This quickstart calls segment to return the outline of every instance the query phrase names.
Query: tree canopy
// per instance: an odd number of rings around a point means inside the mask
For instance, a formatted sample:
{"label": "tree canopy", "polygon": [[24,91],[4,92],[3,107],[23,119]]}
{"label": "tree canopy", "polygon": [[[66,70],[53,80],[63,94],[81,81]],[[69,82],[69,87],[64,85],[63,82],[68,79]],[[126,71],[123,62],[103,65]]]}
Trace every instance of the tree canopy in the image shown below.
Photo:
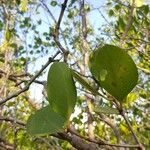
{"label": "tree canopy", "polygon": [[57,150],[61,149],[68,150],[76,149],[81,150],[114,150],[137,149],[142,150],[149,149],[150,145],[150,80],[150,7],[148,1],[140,0],[105,0],[107,1],[78,0],[0,0],[0,149],[5,150]]}

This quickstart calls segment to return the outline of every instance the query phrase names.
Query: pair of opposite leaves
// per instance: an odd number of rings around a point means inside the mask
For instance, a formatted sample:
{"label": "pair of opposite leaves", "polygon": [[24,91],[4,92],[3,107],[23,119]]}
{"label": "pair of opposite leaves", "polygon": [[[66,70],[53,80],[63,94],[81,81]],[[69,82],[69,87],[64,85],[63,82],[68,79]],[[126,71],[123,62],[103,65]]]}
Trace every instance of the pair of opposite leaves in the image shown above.
{"label": "pair of opposite leaves", "polygon": [[[94,94],[98,93],[92,88],[92,87],[77,74],[70,70],[66,64],[61,62],[55,62],[51,67],[48,74],[47,85],[47,92],[48,98],[50,105],[37,111],[34,115],[31,115],[27,123],[27,129],[29,133],[33,135],[38,134],[55,133],[63,130],[67,124],[70,116],[74,109],[76,101],[77,95],[76,89],[73,78],[74,77],[77,81]],[[137,68],[130,56],[123,50],[118,47],[110,45],[105,45],[105,46],[96,50],[90,55],[89,62],[89,67],[92,74],[99,84],[104,89],[113,96],[119,101],[122,102],[127,95],[135,86],[137,84],[138,76]]]}

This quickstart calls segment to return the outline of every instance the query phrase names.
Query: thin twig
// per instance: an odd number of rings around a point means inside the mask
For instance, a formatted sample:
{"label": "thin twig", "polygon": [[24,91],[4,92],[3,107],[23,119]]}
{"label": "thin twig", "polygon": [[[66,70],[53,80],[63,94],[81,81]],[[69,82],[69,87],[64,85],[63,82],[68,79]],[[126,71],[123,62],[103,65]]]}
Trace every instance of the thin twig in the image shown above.
{"label": "thin twig", "polygon": [[141,150],[145,150],[144,146],[140,143],[132,128],[132,127],[128,119],[125,115],[123,111],[122,115],[126,122],[134,138],[136,142],[139,146],[138,149]]}
{"label": "thin twig", "polygon": [[57,23],[57,22],[54,16],[48,7],[43,0],[40,0],[40,1],[43,6],[47,11],[55,23]]}
{"label": "thin twig", "polygon": [[59,31],[61,22],[66,8],[68,0],[64,0],[64,3],[62,5],[61,10],[57,23],[55,27],[55,30],[53,34],[54,40],[57,45],[63,54],[64,56],[64,60],[66,63],[67,59],[68,56],[69,52],[69,51],[63,47],[59,40]]}
{"label": "thin twig", "polygon": [[[0,117],[0,120],[3,121],[12,122],[13,123],[14,122],[14,118],[8,117]],[[25,126],[25,123],[19,120],[16,120],[16,122],[18,125]]]}
{"label": "thin twig", "polygon": [[136,142],[136,143],[140,145],[140,143],[137,138],[135,134],[129,121],[124,112],[123,110],[121,113],[121,114],[126,122],[134,138]]}
{"label": "thin twig", "polygon": [[[42,5],[47,11],[50,16],[51,17],[55,24],[57,24],[57,22],[53,14],[49,8],[44,2],[43,0],[40,1]],[[60,28],[61,33],[66,47],[69,51],[69,49],[66,39],[65,40],[65,35],[63,34],[63,30]]]}
{"label": "thin twig", "polygon": [[131,125],[127,117],[126,117],[124,109],[123,109],[121,104],[118,103],[116,99],[114,99],[114,103],[115,103],[117,108],[120,113],[121,116],[122,114],[122,118],[123,117],[125,121],[128,126],[129,130],[130,130],[135,141],[138,145],[139,146],[138,149],[140,150],[144,150],[144,147],[143,146],[139,141],[136,135],[133,130]]}
{"label": "thin twig", "polygon": [[14,106],[14,112],[13,117],[14,115],[13,119],[14,117],[13,126],[13,146],[14,150],[16,150],[17,146],[17,101],[15,101]]}
{"label": "thin twig", "polygon": [[60,27],[60,26],[64,13],[65,10],[67,5],[68,0],[64,0],[64,3],[62,5],[61,10],[58,21],[57,22],[55,30],[57,31],[55,31],[58,35],[59,33],[58,34]]}
{"label": "thin twig", "polygon": [[101,113],[98,113],[99,117],[100,115],[100,120],[104,121],[105,123],[111,127],[116,137],[118,142],[121,143],[122,141],[121,136],[117,127],[117,126],[113,120],[109,118],[105,115]]}
{"label": "thin twig", "polygon": [[9,96],[4,99],[3,98],[0,102],[0,105],[4,104],[4,103],[13,98],[16,97],[22,93],[28,90],[30,86],[36,79],[49,65],[51,63],[55,61],[54,58],[61,52],[58,51],[54,56],[49,58],[45,65],[43,65],[43,66],[39,71],[36,75],[35,73],[35,76],[32,77],[30,81],[29,81],[25,87],[18,91],[14,93],[9,95]]}
{"label": "thin twig", "polygon": [[129,16],[127,24],[125,28],[125,30],[122,36],[120,41],[121,45],[125,43],[124,42],[128,33],[129,30],[132,24],[133,14],[133,13],[135,6],[135,0],[133,0],[131,8],[129,8]]}

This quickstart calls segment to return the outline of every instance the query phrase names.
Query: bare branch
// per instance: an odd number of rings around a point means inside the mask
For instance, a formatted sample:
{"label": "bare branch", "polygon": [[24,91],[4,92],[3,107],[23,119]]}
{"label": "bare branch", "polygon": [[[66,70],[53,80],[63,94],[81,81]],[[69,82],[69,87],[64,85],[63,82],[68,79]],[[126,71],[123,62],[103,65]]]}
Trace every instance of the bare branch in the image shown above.
{"label": "bare branch", "polygon": [[121,144],[115,144],[107,143],[106,141],[99,139],[101,140],[93,140],[89,138],[82,136],[78,134],[71,129],[68,129],[69,132],[76,135],[77,136],[81,137],[80,138],[93,143],[100,145],[105,145],[113,147],[118,147],[131,148],[140,148],[140,146],[139,145],[135,145]]}
{"label": "bare branch", "polygon": [[13,98],[16,97],[22,93],[28,90],[30,86],[36,79],[49,65],[51,63],[55,61],[54,58],[61,52],[57,52],[54,56],[49,58],[45,65],[41,68],[37,74],[34,75],[36,76],[33,76],[26,86],[22,89],[10,95],[4,99],[3,99],[0,101],[0,105],[4,104],[4,103]]}
{"label": "bare branch", "polygon": [[[44,9],[46,9],[48,13],[54,22],[56,25],[57,23],[57,22],[53,14],[46,4],[45,4],[43,0],[40,1]],[[66,39],[64,33],[63,35],[63,30],[60,28],[61,33],[66,47],[69,51],[69,47],[68,47]]]}
{"label": "bare branch", "polygon": [[115,123],[112,119],[109,118],[105,115],[101,113],[98,113],[100,117],[100,120],[104,121],[107,125],[109,125],[112,129],[113,130],[118,142],[121,143],[122,142],[120,134],[118,129]]}
{"label": "bare branch", "polygon": [[[12,122],[13,123],[14,122],[14,118],[10,117],[2,117],[1,115],[0,120],[3,121]],[[19,120],[16,120],[16,122],[18,125],[25,126],[25,123]]]}
{"label": "bare branch", "polygon": [[114,104],[115,102],[116,106],[118,109],[120,113],[121,116],[122,114],[122,116],[126,122],[126,123],[128,126],[129,130],[130,130],[135,141],[138,145],[140,147],[137,149],[141,150],[145,150],[144,149],[142,145],[139,141],[136,135],[133,130],[131,125],[128,119],[125,114],[125,110],[121,107],[123,106],[117,102],[118,101],[114,99]]}
{"label": "bare branch", "polygon": [[125,28],[125,30],[122,36],[120,41],[121,45],[125,43],[124,42],[128,33],[129,30],[132,24],[133,14],[133,13],[135,6],[135,0],[133,0],[131,8],[129,8],[129,16],[127,24]]}
{"label": "bare branch", "polygon": [[78,136],[65,133],[58,133],[56,136],[57,138],[68,141],[72,146],[79,150],[96,150],[97,149],[95,144],[91,143],[86,143],[82,138]]}
{"label": "bare branch", "polygon": [[120,112],[127,124],[136,142],[136,143],[140,145],[140,143],[137,138],[135,134],[129,121],[124,112],[124,110],[123,110]]}
{"label": "bare branch", "polygon": [[67,59],[68,56],[69,52],[69,51],[65,49],[62,45],[59,40],[59,31],[61,22],[66,8],[68,0],[64,0],[64,3],[62,5],[61,10],[57,23],[55,27],[55,32],[53,34],[54,40],[57,45],[62,52],[64,56],[64,60],[66,63]]}
{"label": "bare branch", "polygon": [[68,0],[64,0],[64,4],[63,2],[61,10],[59,17],[59,18],[56,25],[55,29],[56,31],[55,30],[56,34],[59,34],[60,25],[64,14],[64,12],[66,8]]}
{"label": "bare branch", "polygon": [[127,117],[125,115],[123,111],[122,115],[126,122],[134,138],[136,142],[139,146],[138,150],[145,150],[144,146],[140,143],[132,128],[132,127]]}
{"label": "bare branch", "polygon": [[85,3],[84,0],[80,0],[80,12],[82,24],[82,33],[85,40],[86,40],[87,36],[87,25],[86,16],[84,8]]}

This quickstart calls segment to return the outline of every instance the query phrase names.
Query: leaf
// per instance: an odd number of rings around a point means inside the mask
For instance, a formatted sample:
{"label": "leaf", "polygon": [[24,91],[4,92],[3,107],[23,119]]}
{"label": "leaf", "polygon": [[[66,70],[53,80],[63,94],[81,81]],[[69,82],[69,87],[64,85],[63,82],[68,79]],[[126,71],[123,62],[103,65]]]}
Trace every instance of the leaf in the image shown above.
{"label": "leaf", "polygon": [[27,12],[28,8],[28,0],[21,0],[20,5],[20,11],[23,12]]}
{"label": "leaf", "polygon": [[75,79],[84,87],[88,90],[95,95],[99,95],[98,91],[95,89],[93,88],[95,87],[93,87],[85,80],[78,74],[72,70],[72,74]]}
{"label": "leaf", "polygon": [[2,31],[4,25],[2,21],[0,19],[0,31]]}
{"label": "leaf", "polygon": [[74,109],[76,103],[77,95],[76,88],[73,79],[72,74],[70,70],[65,63],[61,62],[55,62],[51,67],[48,74],[47,85],[47,89],[48,99],[54,111],[58,113],[64,117],[64,118],[69,119],[70,116]]}
{"label": "leaf", "polygon": [[[138,76],[137,68],[135,64],[129,55],[122,49],[118,47],[110,45],[105,45],[104,47],[100,48],[99,48],[90,55],[89,63],[89,67],[91,72],[95,78],[99,83],[106,91],[112,95],[119,101],[123,101],[123,100],[127,95],[127,94],[131,92],[131,91],[135,86],[137,84]],[[102,80],[102,71],[104,74],[104,70],[106,70],[105,73],[105,80]],[[107,75],[106,73],[107,70]]]}
{"label": "leaf", "polygon": [[144,15],[148,15],[150,10],[150,9],[149,5],[141,5],[143,6],[139,7],[138,12],[140,15],[143,15],[144,12]]}
{"label": "leaf", "polygon": [[127,99],[124,99],[123,107],[127,109],[128,108],[133,104],[131,103],[134,103],[138,98],[139,95],[140,97],[140,91],[136,92],[132,92],[129,94],[128,95],[126,98]]}
{"label": "leaf", "polygon": [[121,7],[118,3],[116,6],[115,4],[115,8],[117,11],[121,9]]}
{"label": "leaf", "polygon": [[52,0],[50,4],[51,4],[51,6],[55,7],[57,4],[58,3],[54,0]]}
{"label": "leaf", "polygon": [[110,18],[111,17],[114,16],[114,11],[111,9],[108,14]]}
{"label": "leaf", "polygon": [[98,113],[111,114],[119,114],[119,112],[116,108],[106,107],[95,107],[94,109],[93,107],[94,112]]}
{"label": "leaf", "polygon": [[52,110],[50,106],[46,106],[48,107],[45,107],[37,111],[36,112],[36,113],[30,116],[27,122],[26,128],[27,126],[27,132],[32,135],[37,135],[35,134],[41,135],[46,134],[50,134],[59,132],[63,130],[64,123],[65,121],[63,117],[62,117],[58,114]]}
{"label": "leaf", "polygon": [[123,18],[119,17],[118,22],[119,28],[122,32],[123,30],[124,32],[126,25],[124,21]]}
{"label": "leaf", "polygon": [[9,42],[11,38],[12,35],[11,30],[7,29],[5,35],[7,41]]}
{"label": "leaf", "polygon": [[16,4],[19,5],[20,5],[20,1],[22,0],[16,0]]}

